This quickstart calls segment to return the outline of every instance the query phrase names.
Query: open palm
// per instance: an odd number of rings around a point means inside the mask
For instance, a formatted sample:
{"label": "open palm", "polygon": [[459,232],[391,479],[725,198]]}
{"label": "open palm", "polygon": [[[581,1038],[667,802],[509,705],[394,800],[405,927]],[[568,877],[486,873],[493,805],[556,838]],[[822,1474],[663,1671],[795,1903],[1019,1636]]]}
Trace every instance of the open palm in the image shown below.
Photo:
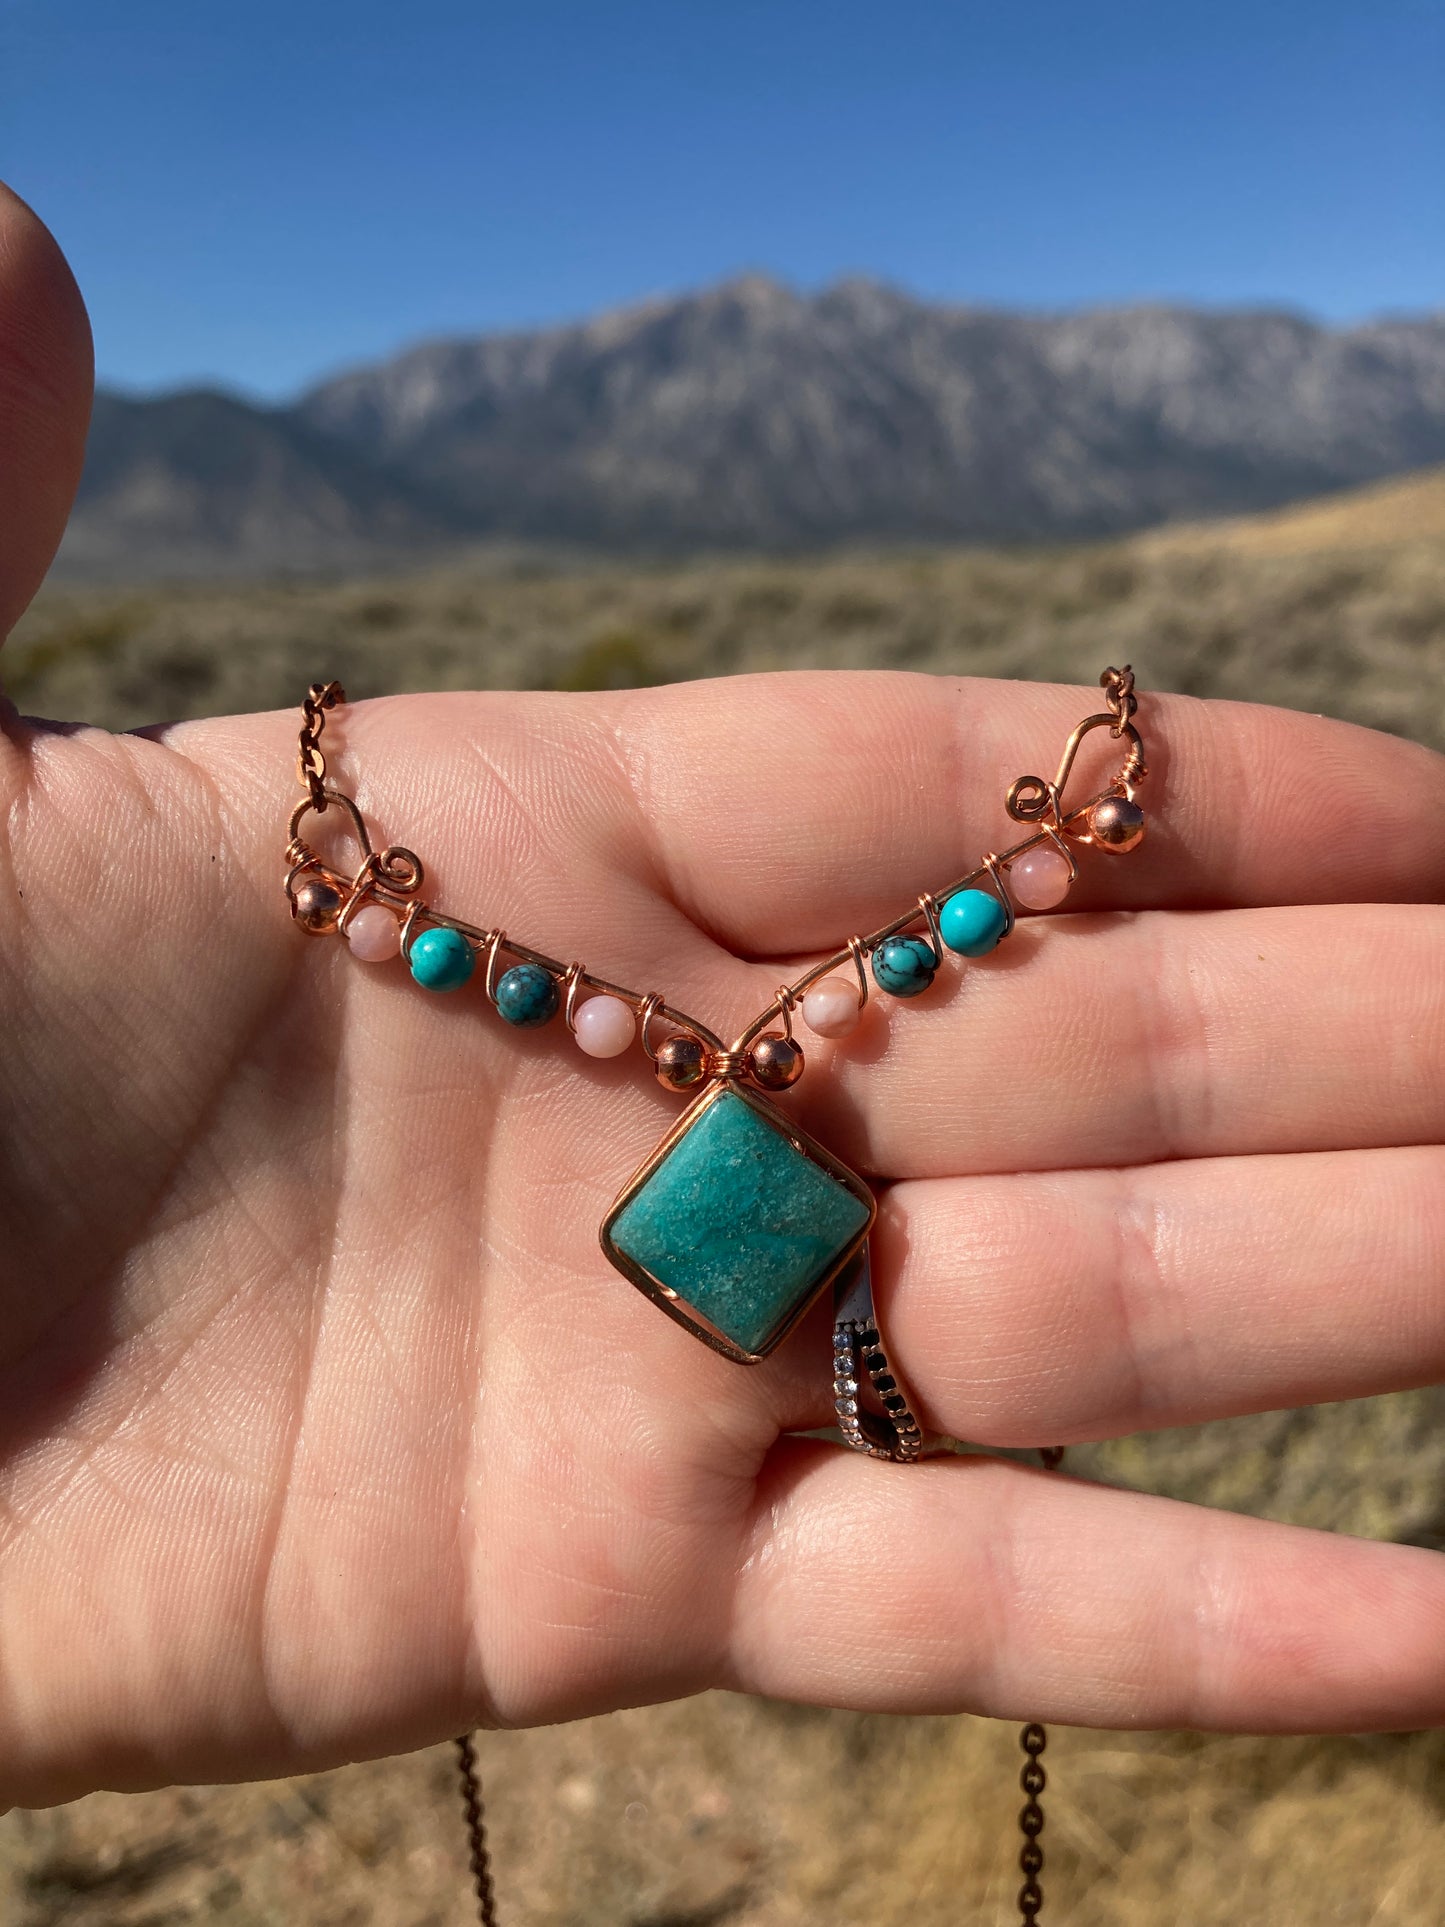
{"label": "open palm", "polygon": [[[678,1112],[636,1052],[607,1065],[583,1058],[563,1029],[509,1031],[475,988],[444,999],[295,929],[279,885],[297,725],[285,714],[194,723],[122,738],[6,718],[0,760],[6,914],[0,933],[0,1107],[0,1798],[36,1804],[97,1786],[269,1774],[422,1743],[476,1721],[531,1722],[723,1684],[839,1704],[1263,1730],[1426,1725],[1444,1713],[1445,1566],[1434,1555],[1261,1524],[975,1457],[894,1468],[786,1434],[830,1417],[826,1313],[749,1371],[706,1352],[610,1270],[596,1243],[604,1208]],[[880,1187],[876,1285],[892,1345],[931,1428],[988,1444],[1058,1443],[1432,1381],[1445,1361],[1445,876],[1441,759],[1371,733],[1280,712],[1146,697],[1154,829],[1137,858],[1092,860],[1069,906],[906,1006],[875,1000],[852,1039],[815,1048],[794,1104],[806,1124]],[[1080,691],[898,676],[787,676],[605,697],[485,695],[387,699],[340,713],[326,746],[380,834],[424,856],[432,902],[680,1004],[731,1034],[802,958],[872,926],[1000,840],[1008,781],[1050,759],[1085,706]],[[51,242],[17,203],[0,204],[0,522],[6,529],[0,629],[15,619],[49,560],[74,486],[89,389],[84,315]]]}

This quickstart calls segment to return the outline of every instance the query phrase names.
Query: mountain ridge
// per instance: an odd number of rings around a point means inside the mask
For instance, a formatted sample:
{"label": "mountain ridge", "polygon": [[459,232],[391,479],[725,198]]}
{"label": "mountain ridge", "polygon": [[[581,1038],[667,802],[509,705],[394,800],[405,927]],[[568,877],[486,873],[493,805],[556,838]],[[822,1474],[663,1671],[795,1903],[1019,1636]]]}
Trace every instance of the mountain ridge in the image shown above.
{"label": "mountain ridge", "polygon": [[1199,309],[1162,302],[1037,314],[927,301],[857,275],[810,295],[751,274],[690,295],[662,297],[548,328],[431,340],[316,383],[291,402],[267,407],[212,389],[141,398],[102,392],[77,513],[61,557],[61,573],[246,573],[341,569],[493,540],[627,551],[814,547],[849,541],[1085,539],[1176,520],[1256,511],[1445,461],[1445,315],[1390,317],[1334,329],[1283,308]]}

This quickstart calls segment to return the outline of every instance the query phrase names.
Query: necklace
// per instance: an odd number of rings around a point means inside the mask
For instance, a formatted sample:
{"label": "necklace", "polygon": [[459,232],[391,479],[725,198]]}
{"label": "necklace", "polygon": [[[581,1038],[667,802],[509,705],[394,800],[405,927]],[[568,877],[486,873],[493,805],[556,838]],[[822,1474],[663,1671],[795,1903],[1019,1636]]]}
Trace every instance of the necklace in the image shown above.
{"label": "necklace", "polygon": [[[948,953],[985,956],[1012,932],[1018,908],[1045,912],[1063,901],[1077,874],[1076,848],[1123,854],[1138,846],[1146,824],[1134,790],[1147,773],[1131,668],[1104,671],[1105,706],[1073,729],[1053,779],[1024,775],[1008,791],[1004,807],[1029,833],[938,891],[925,891],[888,924],[843,946],[778,991],[732,1043],[655,992],[641,994],[484,927],[439,911],[422,899],[423,862],[398,844],[375,849],[356,800],[329,781],[321,741],[328,712],[346,700],[338,683],[312,684],[303,704],[297,770],[304,792],[289,820],[284,886],[292,917],[308,935],[340,935],[359,962],[380,963],[401,955],[417,983],[437,993],[460,989],[480,968],[487,1001],[514,1028],[538,1028],[561,1014],[582,1051],[595,1057],[617,1057],[639,1040],[661,1086],[691,1101],[623,1188],[599,1227],[601,1251],[622,1276],[699,1341],[736,1363],[756,1364],[777,1347],[824,1292],[833,1294],[833,1399],[838,1431],[846,1445],[873,1458],[908,1464],[923,1455],[924,1433],[886,1348],[873,1304],[868,1242],[878,1209],[871,1188],[773,1100],[798,1082],[807,1065],[793,1015],[823,1038],[844,1038],[855,1028],[872,986],[893,999],[906,1000],[930,988]],[[1031,1721],[1022,1728],[1019,1915],[1027,1927],[1041,1913],[1046,1729]],[[480,1927],[496,1927],[497,1917],[474,1744],[468,1734],[457,1739],[459,1774]],[[1128,749],[1113,780],[1084,803],[1066,810],[1063,796],[1083,739],[1101,727]],[[362,854],[350,876],[325,862],[301,834],[309,815],[342,815]],[[1044,1465],[1058,1466],[1063,1449],[1045,1447]]]}

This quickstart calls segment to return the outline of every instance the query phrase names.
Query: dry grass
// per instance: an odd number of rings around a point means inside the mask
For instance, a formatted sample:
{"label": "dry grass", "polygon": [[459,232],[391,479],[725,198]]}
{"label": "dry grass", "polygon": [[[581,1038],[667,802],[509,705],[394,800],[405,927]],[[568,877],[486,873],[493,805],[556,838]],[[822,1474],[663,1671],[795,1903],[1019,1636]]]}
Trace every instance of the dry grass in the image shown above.
{"label": "dry grass", "polygon": [[[492,1836],[507,1922],[545,1927],[832,1927],[1012,1927],[1019,1755],[1012,1728],[972,1719],[898,1719],[819,1713],[711,1694],[695,1701],[528,1733],[482,1737]],[[1417,1927],[1437,1917],[1445,1735],[1432,1734],[1311,1741],[1054,1731],[1051,1737],[1047,1883],[1053,1917],[1074,1927],[1340,1927]],[[0,1890],[9,1927],[149,1927],[198,1920],[243,1927],[462,1927],[470,1915],[449,1748],[288,1782],[124,1796],[103,1793],[56,1812],[15,1815],[0,1831]]]}
{"label": "dry grass", "polygon": [[57,590],[44,595],[7,647],[9,693],[30,710],[127,726],[167,717],[291,705],[313,677],[338,675],[355,697],[399,689],[501,687],[595,688],[789,666],[881,666],[1092,681],[1105,661],[1133,660],[1143,686],[1266,700],[1342,714],[1428,740],[1445,741],[1445,543],[1423,542],[1285,556],[1236,554],[1231,547],[1169,548],[1155,541],[1048,552],[941,551],[786,562],[727,561],[646,569],[557,567],[482,559],[429,573],[375,581],[223,587],[184,585],[147,594]]}
{"label": "dry grass", "polygon": [[1445,543],[1445,470],[1436,469],[1288,507],[1270,514],[1162,530],[1140,544],[1151,549],[1200,552],[1223,547],[1236,556],[1317,555],[1330,550],[1394,548],[1424,542]]}
{"label": "dry grass", "polygon": [[[358,583],[47,594],[8,650],[10,693],[32,710],[110,723],[292,703],[313,676],[338,674],[356,696],[392,689],[474,686],[594,687],[759,668],[829,664],[1091,679],[1105,660],[1133,659],[1143,684],[1327,710],[1445,746],[1445,482],[1412,483],[1411,504],[1385,490],[1244,526],[1049,554],[954,552],[631,569],[546,566],[484,557],[427,575]],[[1016,1747],[1013,1730],[974,1720],[861,1718],[714,1697],[481,1743],[506,1920],[542,1927],[951,1927],[1012,1919]],[[1389,1926],[1438,1919],[1445,1880],[1445,1739],[1435,1735],[1289,1741],[1055,1732],[1050,1745],[1049,1918],[1079,1927]],[[439,1751],[274,1785],[104,1796],[0,1824],[0,1916],[19,1927],[128,1927],[210,1919],[229,1927],[420,1927],[469,1919],[449,1754]],[[1429,1392],[1130,1440],[1072,1455],[1080,1472],[1345,1531],[1445,1545],[1445,1396]]]}

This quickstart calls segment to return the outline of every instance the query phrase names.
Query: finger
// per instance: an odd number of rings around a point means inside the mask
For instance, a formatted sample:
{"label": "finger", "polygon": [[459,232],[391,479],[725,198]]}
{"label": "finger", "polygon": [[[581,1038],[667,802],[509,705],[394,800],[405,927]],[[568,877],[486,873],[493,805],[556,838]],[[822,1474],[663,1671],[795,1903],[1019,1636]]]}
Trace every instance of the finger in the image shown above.
{"label": "finger", "polygon": [[[930,1430],[995,1446],[1066,1443],[1404,1389],[1445,1380],[1445,1147],[1202,1160],[1138,1168],[904,1183],[886,1194],[874,1238],[876,1288],[891,1359]],[[794,1426],[830,1422],[827,1388],[815,1384]]]}
{"label": "finger", "polygon": [[[700,923],[740,953],[762,957],[841,945],[849,934],[879,927],[922,891],[939,889],[1027,833],[1002,807],[1010,783],[1028,771],[1052,777],[1069,731],[1104,704],[1098,689],[887,673],[802,674],[690,684],[617,699],[629,771],[657,865],[677,899]],[[1150,767],[1140,793],[1151,825],[1142,846],[1123,859],[1085,851],[1070,907],[1427,899],[1445,896],[1445,846],[1433,831],[1445,806],[1445,759],[1421,747],[1338,722],[1267,707],[1156,695],[1144,688],[1138,716]],[[1065,806],[1090,796],[1122,763],[1121,747],[1102,729],[1087,739]]]}
{"label": "finger", "polygon": [[1067,917],[1019,934],[1014,948],[953,975],[951,967],[929,993],[904,1009],[884,997],[870,1002],[859,1029],[831,1054],[832,1077],[806,1081],[800,1090],[803,1120],[851,1162],[892,1177],[947,1176],[988,1171],[1144,1164],[1168,1158],[1440,1142],[1445,1136],[1445,907],[1378,904],[1351,908],[1309,906],[1209,913],[1145,912],[1126,917]]}
{"label": "finger", "polygon": [[0,639],[4,638],[32,598],[56,551],[79,483],[92,395],[92,353],[89,326],[81,296],[59,247],[31,209],[0,184],[0,450],[0,530]]}
{"label": "finger", "polygon": [[1420,1549],[1373,1544],[1103,1488],[987,1459],[943,1459],[912,1467],[883,1467],[826,1445],[791,1441],[776,1453],[735,1593],[728,1685],[793,1700],[902,1712],[958,1710],[1104,1726],[1291,1732],[1415,1729],[1445,1720],[1445,1677],[1438,1660],[1445,1629],[1445,1559]]}

